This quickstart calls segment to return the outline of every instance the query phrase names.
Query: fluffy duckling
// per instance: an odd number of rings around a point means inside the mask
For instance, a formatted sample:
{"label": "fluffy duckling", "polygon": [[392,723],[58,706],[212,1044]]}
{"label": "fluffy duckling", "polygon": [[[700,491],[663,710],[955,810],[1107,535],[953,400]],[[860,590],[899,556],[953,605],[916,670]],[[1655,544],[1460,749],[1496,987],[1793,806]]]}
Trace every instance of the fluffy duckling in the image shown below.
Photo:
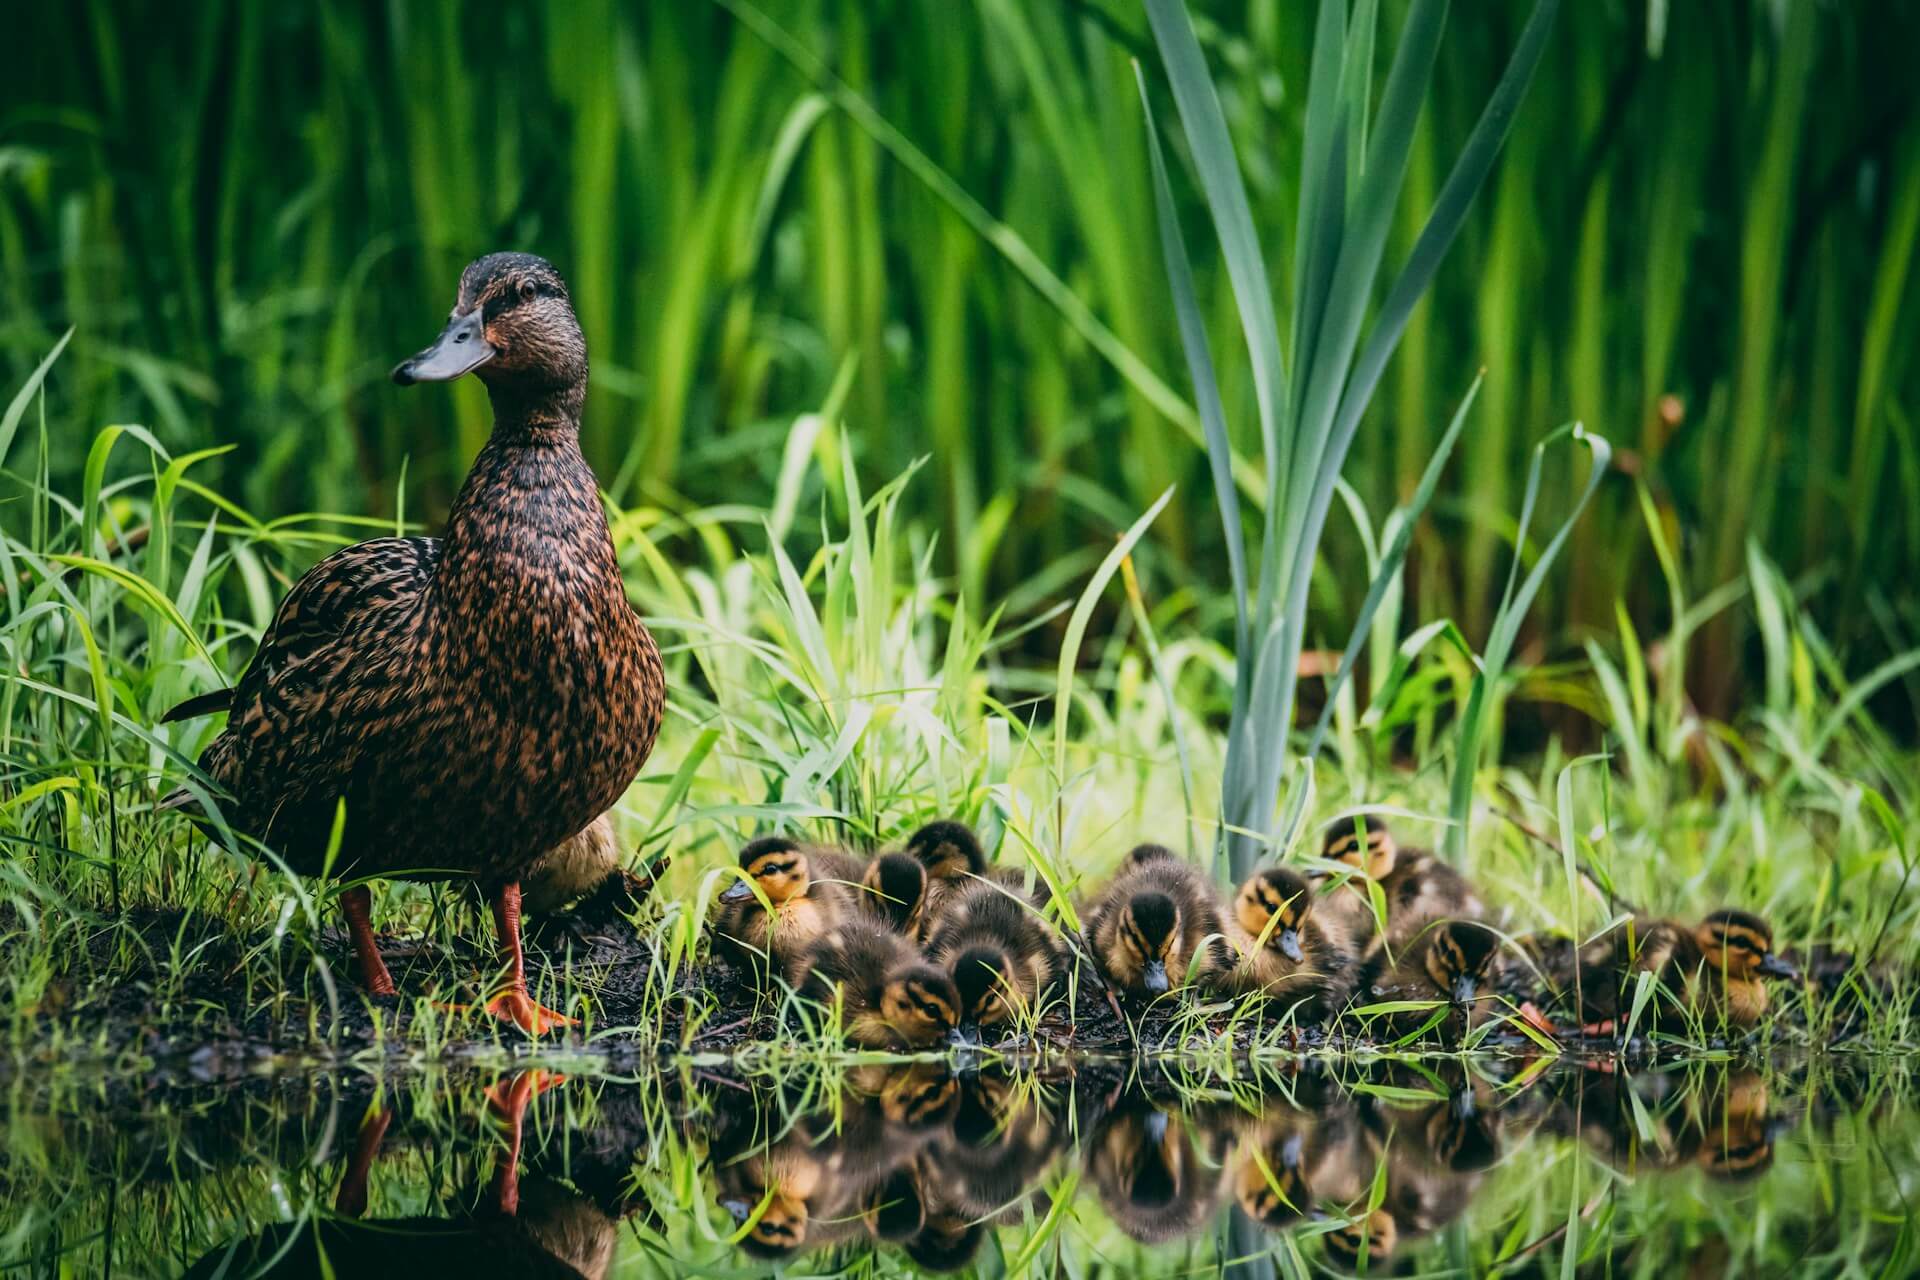
{"label": "fluffy duckling", "polygon": [[1692,928],[1673,920],[1638,921],[1589,945],[1581,955],[1581,983],[1586,1015],[1601,1033],[1611,1029],[1610,1024],[1632,1007],[1633,994],[1643,972],[1656,975],[1654,1002],[1658,1023],[1673,1030],[1684,1026],[1691,1015],[1744,1030],[1755,1025],[1765,1013],[1770,999],[1763,979],[1797,977],[1794,967],[1773,951],[1772,929],[1763,918],[1737,909],[1717,910]]}
{"label": "fluffy duckling", "polygon": [[[810,944],[848,918],[853,906],[847,887],[862,875],[856,860],[831,851],[807,847],[785,836],[774,835],[752,840],[739,851],[738,864],[746,879],[737,880],[720,894],[720,912],[715,925],[715,940],[721,948],[757,971],[770,959],[777,967],[788,967]],[[770,906],[762,906],[750,885],[758,887]]]}
{"label": "fluffy duckling", "polygon": [[[1335,823],[1327,831],[1322,855],[1329,860],[1342,863],[1380,886],[1386,907],[1388,949],[1399,951],[1431,921],[1442,919],[1480,919],[1486,915],[1485,905],[1467,878],[1427,850],[1400,848],[1384,822],[1369,814],[1363,818]],[[1348,889],[1366,906],[1369,900],[1363,884],[1350,883]],[[1370,904],[1366,913],[1371,920]]]}
{"label": "fluffy duckling", "polygon": [[857,904],[896,932],[911,938],[921,938],[928,897],[929,878],[925,868],[915,857],[902,853],[886,853],[873,860],[862,873],[855,899]]}
{"label": "fluffy duckling", "polygon": [[[1436,1029],[1449,1038],[1456,1038],[1482,1023],[1491,1014],[1494,997],[1487,988],[1498,950],[1498,934],[1474,921],[1446,920],[1432,923],[1398,953],[1398,962],[1378,975],[1371,984],[1372,996],[1381,1001],[1438,1001],[1447,1004],[1446,1015]],[[1394,1034],[1415,1032],[1432,1018],[1432,1009],[1417,1009],[1388,1015]]]}
{"label": "fluffy duckling", "polygon": [[929,962],[905,938],[862,920],[852,920],[816,938],[800,955],[791,970],[791,982],[801,995],[826,1005],[839,997],[846,1038],[862,1047],[881,1049],[922,1048],[944,1042],[960,1023],[960,999],[950,976]]}
{"label": "fluffy duckling", "polygon": [[1222,937],[1224,926],[1215,892],[1202,875],[1161,845],[1143,844],[1131,851],[1121,869],[1086,914],[1086,935],[1104,977],[1113,985],[1132,994],[1160,995],[1184,981],[1198,956],[1199,978],[1209,981],[1232,965],[1232,956]]}
{"label": "fluffy duckling", "polygon": [[1256,872],[1238,889],[1226,933],[1239,959],[1225,977],[1232,990],[1263,994],[1283,1005],[1298,1006],[1303,1020],[1320,1021],[1335,1015],[1347,1004],[1358,979],[1359,963],[1347,922],[1337,910],[1321,911],[1306,880],[1289,869],[1275,867]]}
{"label": "fluffy duckling", "polygon": [[989,863],[978,837],[967,824],[953,820],[940,820],[923,825],[908,838],[904,852],[924,866],[927,878],[922,911],[919,918],[920,940],[928,942],[955,897],[981,878],[988,880],[1043,909],[1049,896],[1043,885],[1029,893],[1024,877],[1011,868]]}
{"label": "fluffy duckling", "polygon": [[1024,903],[993,882],[974,881],[946,897],[947,906],[927,946],[928,957],[950,974],[959,997],[960,1035],[965,1042],[978,1044],[983,1029],[995,1027],[1022,1014],[1031,1015],[1061,970],[1061,957],[1055,935]]}

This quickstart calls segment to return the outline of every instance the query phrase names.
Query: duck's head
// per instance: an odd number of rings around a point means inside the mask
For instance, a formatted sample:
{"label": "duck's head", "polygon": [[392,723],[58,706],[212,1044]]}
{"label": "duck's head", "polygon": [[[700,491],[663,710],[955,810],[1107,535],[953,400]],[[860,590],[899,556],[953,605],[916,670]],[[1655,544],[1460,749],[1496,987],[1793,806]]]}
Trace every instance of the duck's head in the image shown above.
{"label": "duck's head", "polygon": [[1454,920],[1435,925],[1424,959],[1425,972],[1445,998],[1457,1005],[1471,1005],[1486,977],[1497,949],[1498,936],[1491,930],[1474,922]]}
{"label": "duck's head", "polygon": [[947,1038],[959,1022],[959,998],[952,979],[939,969],[923,961],[915,961],[891,971],[882,989],[879,1005],[881,1016],[894,1033],[912,1046],[923,1047],[934,1045]]}
{"label": "duck's head", "polygon": [[1379,880],[1391,873],[1397,861],[1397,844],[1382,820],[1371,814],[1358,818],[1342,820],[1331,825],[1326,833],[1323,855],[1326,859],[1343,863],[1369,878]]}
{"label": "duck's head", "polygon": [[889,853],[881,856],[870,865],[863,878],[862,887],[895,929],[904,933],[912,931],[919,921],[924,901],[928,876],[926,868],[914,857],[901,853]]}
{"label": "duck's head", "polygon": [[1266,938],[1265,945],[1296,963],[1303,961],[1302,932],[1313,905],[1312,893],[1304,879],[1291,870],[1275,867],[1258,871],[1242,885],[1235,898],[1234,908],[1237,921],[1251,938]]}
{"label": "duck's head", "polygon": [[956,1035],[962,1044],[979,1044],[980,1028],[999,1023],[1010,1016],[1017,997],[1011,984],[1012,964],[1006,952],[999,947],[981,944],[969,947],[952,960],[950,971],[958,999],[959,1019]]}
{"label": "duck's head", "polygon": [[1761,917],[1740,910],[1724,909],[1708,915],[1695,929],[1695,938],[1708,968],[1726,975],[1729,979],[1746,981],[1762,977],[1791,978],[1797,976],[1794,966],[1773,952],[1771,927]]}
{"label": "duck's head", "polygon": [[424,381],[449,381],[472,371],[493,389],[507,389],[532,397],[570,388],[584,388],[587,376],[586,343],[564,282],[549,262],[531,253],[491,253],[472,262],[462,274],[455,305],[445,328],[434,342],[393,369],[392,379],[402,386]]}
{"label": "duck's head", "polygon": [[949,820],[941,820],[924,825],[910,837],[906,846],[907,852],[923,865],[930,877],[938,879],[956,879],[969,874],[978,875],[984,872],[986,865],[984,852],[976,835],[965,823]]}
{"label": "duck's head", "polygon": [[753,892],[748,881],[757,886],[773,906],[807,895],[810,885],[810,869],[806,853],[795,841],[783,836],[769,836],[754,840],[741,849],[737,863],[747,879],[736,881],[720,894],[721,902],[738,902],[749,898]]}
{"label": "duck's head", "polygon": [[1142,891],[1129,898],[1117,920],[1107,961],[1109,972],[1126,987],[1157,995],[1170,991],[1175,975],[1184,973],[1184,959],[1181,953],[1182,921],[1180,907],[1172,897],[1157,891]]}

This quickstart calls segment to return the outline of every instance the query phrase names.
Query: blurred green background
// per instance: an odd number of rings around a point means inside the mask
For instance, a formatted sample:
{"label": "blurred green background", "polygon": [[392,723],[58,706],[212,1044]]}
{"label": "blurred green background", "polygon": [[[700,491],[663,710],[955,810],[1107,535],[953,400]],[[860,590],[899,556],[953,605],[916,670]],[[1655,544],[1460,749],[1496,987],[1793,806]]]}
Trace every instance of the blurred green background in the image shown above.
{"label": "blurred green background", "polygon": [[[488,422],[478,386],[444,397],[397,392],[385,371],[436,333],[465,260],[507,246],[547,254],[570,280],[594,356],[585,448],[617,501],[766,504],[788,425],[852,370],[844,416],[864,467],[882,477],[927,454],[934,471],[906,495],[942,538],[934,560],[980,602],[1039,597],[1091,560],[1169,483],[1181,492],[1156,525],[1148,572],[1186,584],[1203,625],[1228,616],[1206,589],[1226,582],[1202,449],[1178,420],[1190,395],[1158,251],[1133,57],[1162,92],[1143,16],[1125,0],[1015,0],[622,4],[590,0],[499,7],[419,3],[32,5],[11,16],[17,57],[0,92],[0,361],[15,387],[70,324],[78,333],[50,379],[54,487],[71,489],[98,426],[139,421],[174,450],[234,441],[240,448],[195,474],[260,514],[329,509],[439,521]],[[1696,596],[1745,572],[1749,538],[1783,568],[1856,668],[1920,641],[1920,412],[1914,246],[1920,235],[1920,7],[1897,0],[1593,0],[1568,6],[1494,179],[1390,369],[1346,475],[1375,511],[1404,496],[1477,370],[1487,383],[1413,556],[1414,617],[1452,616],[1476,636],[1497,598],[1528,450],[1555,423],[1577,416],[1618,445],[1617,465],[1535,615],[1537,657],[1614,626],[1617,600],[1653,635],[1668,605],[1634,487],[1643,482],[1674,537]],[[1192,1],[1276,277],[1287,272],[1312,5],[1306,0]],[[1396,249],[1403,252],[1509,52],[1527,5],[1457,4],[1415,156]],[[1182,154],[1169,136],[1234,431],[1256,436],[1237,317]],[[1340,643],[1365,576],[1356,539],[1336,522],[1310,641]],[[1696,701],[1724,713],[1743,689],[1741,611],[1728,612],[1696,666]],[[1037,261],[1071,291],[1047,297],[1029,282]],[[1405,8],[1387,0],[1380,46],[1389,49]],[[793,37],[776,49],[759,14]],[[1088,321],[1118,339],[1103,355]]]}

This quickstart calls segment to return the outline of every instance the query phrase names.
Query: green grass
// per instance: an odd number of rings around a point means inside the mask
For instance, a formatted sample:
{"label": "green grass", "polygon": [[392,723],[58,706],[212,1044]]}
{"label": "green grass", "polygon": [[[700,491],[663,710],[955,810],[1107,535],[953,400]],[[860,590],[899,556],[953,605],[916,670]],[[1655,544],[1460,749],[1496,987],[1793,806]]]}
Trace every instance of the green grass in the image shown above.
{"label": "green grass", "polygon": [[[253,512],[441,510],[484,429],[484,403],[471,388],[435,404],[384,396],[382,372],[424,340],[466,258],[503,245],[546,251],[571,280],[595,353],[587,452],[620,501],[673,508],[764,500],[784,423],[821,403],[848,357],[860,367],[849,401],[864,469],[887,477],[925,453],[940,463],[908,499],[918,525],[941,534],[935,562],[978,602],[1013,598],[1031,572],[1103,542],[1172,484],[1196,492],[1209,479],[1175,311],[1154,267],[1154,193],[1130,59],[1159,66],[1145,9],[1119,0],[875,9],[820,0],[651,7],[536,5],[486,39],[445,0],[403,14],[302,4],[232,23],[216,12],[160,20],[111,5],[84,19],[43,5],[13,24],[22,44],[48,53],[18,74],[0,120],[0,361],[15,386],[71,325],[50,468],[63,492],[76,492],[94,428],[138,421],[178,453],[218,439],[237,448],[201,469],[206,481]],[[1912,236],[1920,161],[1899,55],[1915,43],[1908,5],[1717,0],[1568,7],[1487,196],[1414,314],[1343,473],[1373,510],[1410,493],[1474,370],[1487,368],[1477,423],[1413,548],[1417,618],[1451,617],[1481,636],[1500,600],[1509,521],[1541,426],[1575,418],[1614,443],[1661,509],[1694,596],[1735,582],[1752,538],[1830,621],[1831,642],[1863,669],[1920,638],[1910,583],[1920,559]],[[1250,218],[1279,281],[1297,269],[1316,6],[1303,0],[1257,0],[1242,10],[1198,5],[1195,33],[1241,159]],[[1672,623],[1631,482],[1616,475],[1600,491],[1522,635],[1564,657],[1613,624],[1618,601],[1646,634]],[[1532,9],[1507,0],[1443,40],[1386,255],[1403,261]],[[1756,642],[1743,614],[1709,621],[1695,701],[1723,719],[1742,707]],[[1151,553],[1168,577],[1210,573],[1225,551],[1213,512],[1183,499],[1163,514]],[[1215,254],[1194,254],[1201,317],[1216,352],[1230,350],[1242,326]],[[1222,361],[1223,415],[1242,458],[1258,455],[1256,388],[1246,366]],[[1308,647],[1337,646],[1352,619],[1318,590],[1303,625]],[[1371,63],[1381,76],[1417,8],[1380,4]],[[1337,582],[1363,581],[1363,548],[1336,527],[1320,549]],[[1917,685],[1905,679],[1875,709],[1910,725]],[[1174,198],[1187,227],[1205,218],[1176,154]]]}

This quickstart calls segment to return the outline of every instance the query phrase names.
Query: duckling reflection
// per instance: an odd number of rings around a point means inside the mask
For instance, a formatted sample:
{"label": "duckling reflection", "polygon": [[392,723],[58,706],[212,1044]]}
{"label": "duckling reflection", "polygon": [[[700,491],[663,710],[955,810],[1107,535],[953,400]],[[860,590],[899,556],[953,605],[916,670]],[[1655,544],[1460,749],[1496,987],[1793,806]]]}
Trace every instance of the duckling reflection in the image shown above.
{"label": "duckling reflection", "polygon": [[[1378,1207],[1355,1217],[1325,1236],[1329,1257],[1348,1270],[1358,1269],[1363,1254],[1370,1269],[1412,1242],[1433,1235],[1460,1218],[1471,1203],[1488,1169],[1496,1163],[1502,1149],[1500,1120],[1491,1086],[1475,1075],[1460,1072],[1441,1079],[1448,1096],[1411,1104],[1371,1099],[1369,1118],[1383,1136],[1386,1152],[1385,1193]],[[1402,1080],[1389,1070],[1389,1081],[1401,1090],[1415,1084],[1431,1090],[1433,1082],[1414,1075]]]}
{"label": "duckling reflection", "polygon": [[1772,1166],[1774,1141],[1792,1122],[1771,1113],[1766,1079],[1750,1069],[1721,1067],[1702,1074],[1655,1070],[1631,1074],[1610,1069],[1589,1069],[1570,1076],[1562,1087],[1570,1093],[1565,1108],[1572,1118],[1569,1127],[1589,1150],[1610,1166],[1630,1174],[1698,1168],[1719,1180],[1737,1181],[1760,1175]]}
{"label": "duckling reflection", "polygon": [[282,1278],[427,1273],[464,1269],[480,1274],[581,1279],[607,1275],[617,1241],[619,1222],[640,1206],[627,1201],[615,1184],[593,1190],[591,1176],[576,1183],[543,1173],[522,1174],[521,1161],[525,1114],[534,1097],[550,1085],[541,1072],[525,1072],[488,1092],[488,1108],[506,1128],[506,1146],[478,1203],[446,1217],[428,1215],[362,1220],[368,1201],[368,1179],[394,1118],[386,1108],[371,1110],[362,1126],[335,1198],[337,1216],[278,1224],[210,1252],[187,1271],[187,1277],[245,1276]]}
{"label": "duckling reflection", "polygon": [[991,1226],[1018,1221],[1028,1210],[1041,1215],[1047,1207],[1039,1185],[1066,1146],[1066,1132],[1049,1091],[1030,1077],[1016,1078],[987,1073],[966,1078],[950,1129],[921,1152],[915,1166],[926,1217],[919,1231],[904,1242],[907,1255],[925,1271],[955,1271],[971,1262]]}
{"label": "duckling reflection", "polygon": [[1324,1205],[1340,1210],[1360,1202],[1373,1182],[1380,1154],[1378,1136],[1365,1126],[1351,1100],[1335,1088],[1308,1095],[1274,1097],[1246,1127],[1234,1161],[1233,1190],[1236,1205],[1255,1224],[1266,1231],[1280,1231],[1308,1217],[1320,1217]]}
{"label": "duckling reflection", "polygon": [[1156,1243],[1191,1234],[1213,1214],[1225,1190],[1225,1158],[1233,1142],[1230,1128],[1200,1123],[1196,1118],[1158,1109],[1144,1099],[1127,1099],[1102,1120],[1093,1140],[1088,1166],[1101,1201],[1116,1224],[1130,1237],[1143,1243]]}
{"label": "duckling reflection", "polygon": [[892,1114],[921,1118],[920,1098],[943,1096],[936,1082],[907,1070],[898,1077],[867,1077],[866,1092],[848,1091],[837,1109],[802,1117],[772,1141],[761,1132],[746,1132],[717,1144],[713,1156],[715,1201],[746,1229],[740,1247],[754,1256],[775,1260],[864,1239],[901,1240],[916,1232],[923,1216],[910,1165],[914,1154],[929,1136],[893,1122]]}

